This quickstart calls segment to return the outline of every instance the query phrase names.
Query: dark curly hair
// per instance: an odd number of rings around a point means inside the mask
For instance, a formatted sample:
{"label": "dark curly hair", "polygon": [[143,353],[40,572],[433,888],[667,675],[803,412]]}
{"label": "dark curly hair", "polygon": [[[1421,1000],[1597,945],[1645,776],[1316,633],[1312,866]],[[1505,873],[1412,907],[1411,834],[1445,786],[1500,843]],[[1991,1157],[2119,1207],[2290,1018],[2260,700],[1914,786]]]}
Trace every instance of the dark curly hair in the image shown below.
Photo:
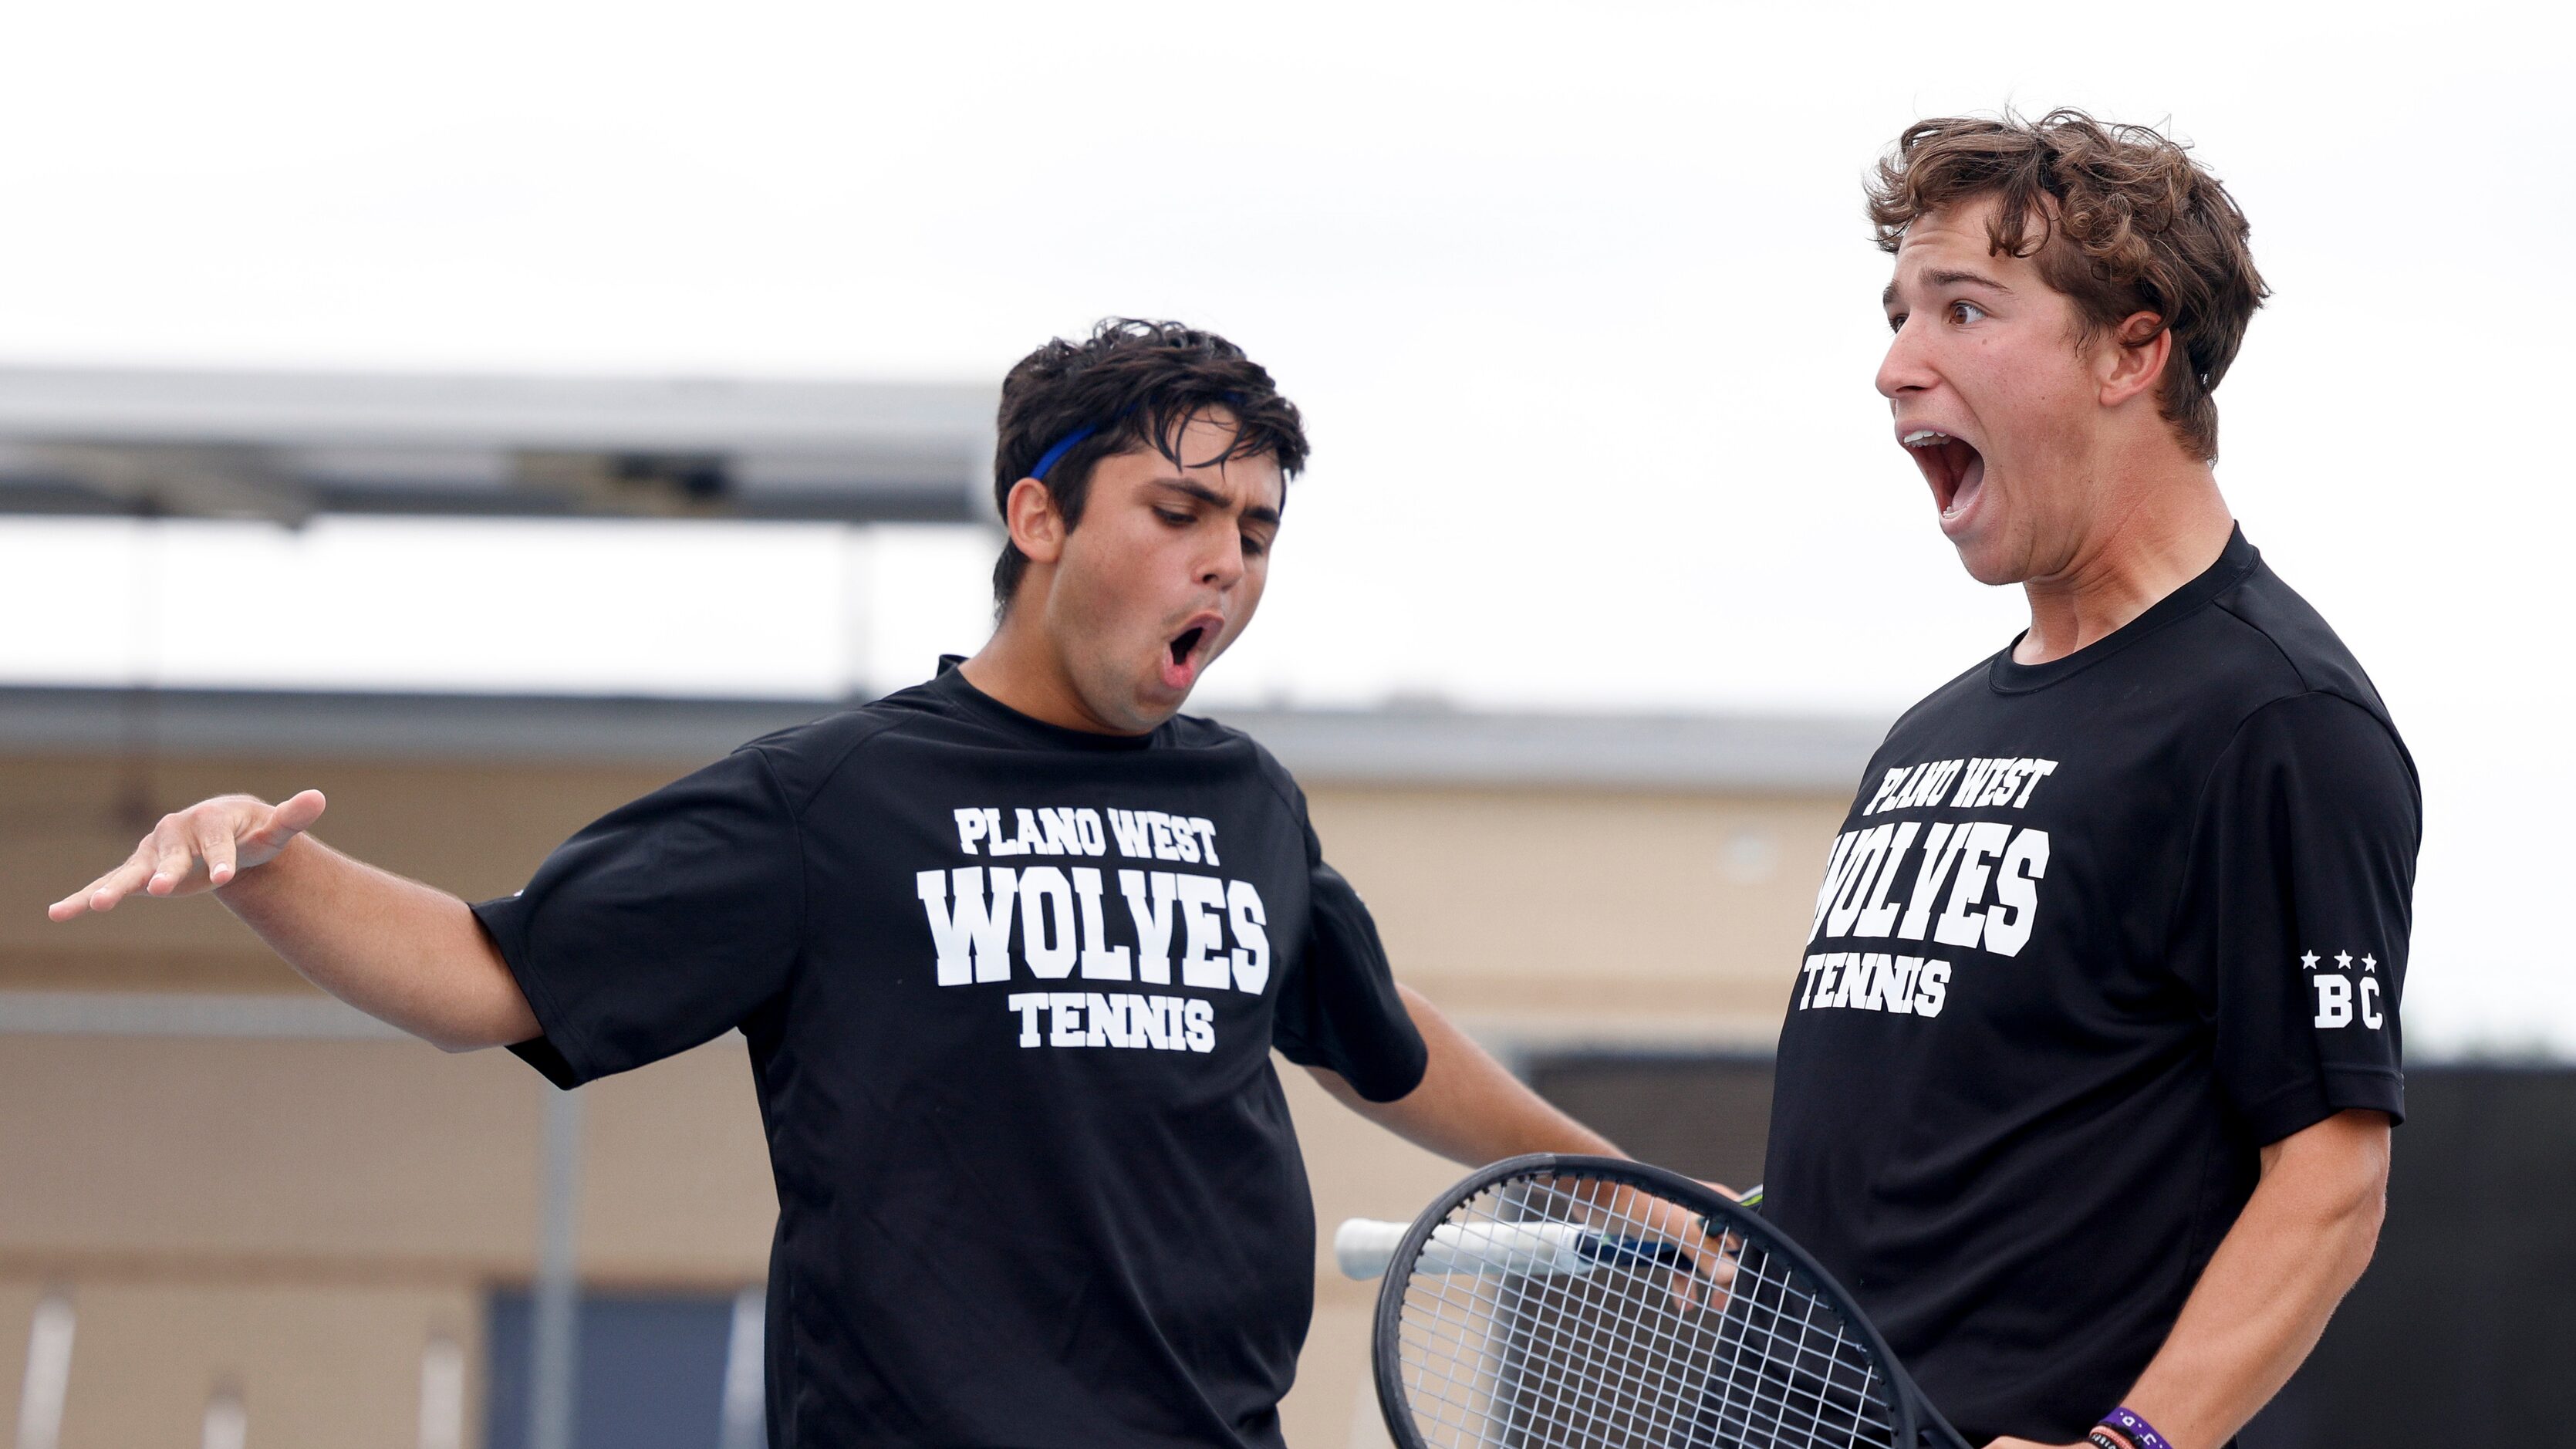
{"label": "dark curly hair", "polygon": [[2150,127],[2101,123],[2080,110],[2057,109],[2031,123],[2007,111],[2000,118],[1950,117],[1917,122],[1883,156],[1867,189],[1868,213],[1881,249],[1894,254],[1907,227],[1931,211],[1992,195],[2000,200],[1988,228],[1991,252],[2035,259],[2049,284],[2073,300],[2080,320],[2080,346],[2137,312],[2153,312],[2177,343],[2159,390],[2159,413],[2201,458],[2217,457],[2217,411],[2212,393],[2234,359],[2252,315],[2270,293],[2250,257],[2247,220],[2216,178],[2190,158],[2187,147]]}
{"label": "dark curly hair", "polygon": [[[1006,511],[1010,491],[1051,447],[1086,427],[1094,430],[1054,463],[1043,481],[1070,528],[1079,525],[1095,464],[1114,455],[1149,447],[1180,466],[1179,439],[1191,417],[1218,410],[1233,418],[1235,434],[1222,459],[1270,455],[1287,478],[1296,475],[1309,453],[1299,411],[1276,390],[1270,374],[1224,337],[1168,321],[1104,319],[1081,341],[1054,339],[1016,363],[1004,380],[997,421],[994,494],[997,510]],[[1008,540],[992,574],[997,609],[1007,611],[1029,559]]]}

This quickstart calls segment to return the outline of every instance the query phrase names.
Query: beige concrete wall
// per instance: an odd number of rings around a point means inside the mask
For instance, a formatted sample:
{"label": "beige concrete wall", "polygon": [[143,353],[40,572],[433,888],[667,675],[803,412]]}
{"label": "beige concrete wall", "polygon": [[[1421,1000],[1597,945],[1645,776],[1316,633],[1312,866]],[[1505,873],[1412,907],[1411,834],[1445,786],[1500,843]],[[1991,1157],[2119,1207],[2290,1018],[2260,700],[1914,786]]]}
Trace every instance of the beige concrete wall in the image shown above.
{"label": "beige concrete wall", "polygon": [[[200,1443],[206,1404],[218,1384],[237,1393],[250,1421],[249,1442],[263,1449],[309,1446],[337,1449],[414,1449],[419,1442],[422,1355],[433,1336],[457,1342],[468,1366],[467,1425],[480,1424],[481,1304],[475,1286],[429,1287],[105,1280],[82,1282],[71,1289],[76,1325],[60,1449],[130,1449],[134,1446],[194,1446]],[[9,1354],[10,1371],[0,1378],[0,1423],[17,1424],[20,1373],[37,1284],[0,1279],[0,1352]]]}
{"label": "beige concrete wall", "polygon": [[[64,1447],[192,1443],[209,1388],[220,1379],[240,1386],[260,1449],[416,1444],[421,1353],[433,1334],[459,1341],[479,1387],[483,1293],[495,1283],[524,1282],[533,1272],[541,1079],[503,1052],[451,1057],[417,1044],[0,1037],[0,1343],[0,1423],[13,1423],[30,1314],[44,1284],[67,1286],[79,1311]],[[585,1089],[581,1269],[596,1287],[730,1290],[762,1278],[775,1205],[742,1039],[734,1037]],[[469,1410],[469,1444],[479,1442],[480,1407]]]}
{"label": "beige concrete wall", "polygon": [[[533,1269],[541,1078],[502,1051],[451,1057],[420,1043],[0,1037],[0,1275],[31,1278],[410,1284],[525,1278]],[[761,1277],[775,1205],[742,1039],[731,1035],[692,1053],[585,1088],[582,1236],[585,1272],[606,1284],[729,1289]]]}
{"label": "beige concrete wall", "polygon": [[[241,1384],[259,1449],[413,1443],[421,1347],[434,1332],[460,1337],[479,1370],[480,1293],[531,1272],[540,1080],[504,1053],[451,1057],[409,1042],[286,1043],[0,1036],[0,1424],[13,1421],[28,1318],[41,1284],[70,1283],[81,1310],[66,1446],[191,1442],[209,1385],[226,1375]],[[1322,789],[1311,794],[1327,852],[1371,901],[1400,972],[1500,1047],[1571,1040],[1766,1041],[1783,1003],[1838,801],[1552,791]],[[228,788],[279,796],[318,784],[334,802],[319,833],[358,855],[472,897],[510,891],[564,834],[679,769],[218,763],[0,760],[0,989],[299,991],[305,989],[212,901],[146,902],[65,928],[44,922],[41,907],[124,853],[158,811]],[[724,1289],[760,1278],[775,1207],[742,1042],[734,1038],[587,1089],[582,1271],[600,1286]],[[1286,1067],[1325,1235],[1343,1216],[1406,1217],[1460,1172],[1367,1126]],[[1293,1445],[1376,1443],[1365,1362],[1371,1286],[1343,1282],[1319,1252],[1317,1314],[1299,1384],[1284,1409]]]}
{"label": "beige concrete wall", "polygon": [[1328,855],[1368,899],[1400,975],[1439,1000],[1512,1036],[1676,1037],[1767,1042],[1776,1031],[1812,911],[1815,887],[1843,802],[1813,799],[1530,790],[1511,792],[1324,788],[1310,791],[1312,814]]}

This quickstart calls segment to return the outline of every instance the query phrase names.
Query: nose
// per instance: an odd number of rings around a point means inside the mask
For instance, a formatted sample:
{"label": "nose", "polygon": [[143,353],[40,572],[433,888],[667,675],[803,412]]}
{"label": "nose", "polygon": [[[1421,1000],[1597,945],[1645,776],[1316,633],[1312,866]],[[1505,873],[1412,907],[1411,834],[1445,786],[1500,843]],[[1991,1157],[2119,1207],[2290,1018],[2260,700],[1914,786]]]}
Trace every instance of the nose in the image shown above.
{"label": "nose", "polygon": [[1221,539],[1202,561],[1197,576],[1199,582],[1223,592],[1231,589],[1243,578],[1246,566],[1240,535],[1231,528],[1220,530]]}
{"label": "nose", "polygon": [[1934,377],[1927,360],[1922,327],[1917,318],[1909,317],[1892,338],[1874,381],[1876,391],[1893,402],[1906,392],[1926,389],[1933,385]]}

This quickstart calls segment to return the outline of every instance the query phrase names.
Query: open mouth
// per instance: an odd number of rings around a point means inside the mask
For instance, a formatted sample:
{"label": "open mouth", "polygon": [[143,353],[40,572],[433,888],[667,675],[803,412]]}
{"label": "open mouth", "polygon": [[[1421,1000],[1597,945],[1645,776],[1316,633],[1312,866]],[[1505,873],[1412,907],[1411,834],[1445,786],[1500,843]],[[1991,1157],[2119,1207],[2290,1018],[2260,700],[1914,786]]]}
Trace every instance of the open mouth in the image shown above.
{"label": "open mouth", "polygon": [[1904,431],[1899,440],[1908,449],[1931,486],[1945,526],[1964,517],[1979,496],[1985,471],[1983,456],[1974,445],[1954,435],[1930,428],[1916,428]]}
{"label": "open mouth", "polygon": [[1167,639],[1161,672],[1165,685],[1176,690],[1188,690],[1203,667],[1222,623],[1215,616],[1203,614],[1192,619],[1187,626]]}

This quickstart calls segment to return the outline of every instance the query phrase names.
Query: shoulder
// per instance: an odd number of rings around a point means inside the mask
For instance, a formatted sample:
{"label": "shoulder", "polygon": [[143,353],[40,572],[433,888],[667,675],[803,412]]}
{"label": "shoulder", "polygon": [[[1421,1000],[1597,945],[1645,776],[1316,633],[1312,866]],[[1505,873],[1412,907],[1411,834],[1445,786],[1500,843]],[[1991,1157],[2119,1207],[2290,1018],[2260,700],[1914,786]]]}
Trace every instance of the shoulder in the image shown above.
{"label": "shoulder", "polygon": [[736,753],[755,756],[773,777],[792,811],[801,815],[817,793],[877,741],[939,727],[941,713],[922,689],[912,688],[756,738],[741,746]]}
{"label": "shoulder", "polygon": [[2258,561],[2243,579],[2216,597],[2209,614],[2271,683],[2242,697],[2235,739],[2239,749],[2296,749],[2318,760],[2402,771],[2409,788],[2420,796],[2414,763],[2380,694],[2362,666],[2319,612],[2267,566]]}
{"label": "shoulder", "polygon": [[2341,772],[2354,784],[2402,775],[2408,794],[2418,794],[2414,763],[2382,698],[2361,664],[2320,613],[2258,557],[2242,576],[2214,596],[2199,618],[2195,653],[2203,688],[2219,696],[2210,701],[2230,726],[2225,756],[2240,760],[2297,756],[2306,762],[2305,774],[2323,780]]}
{"label": "shoulder", "polygon": [[1902,713],[1890,727],[1881,747],[1898,739],[1912,729],[1928,721],[1939,719],[1960,705],[1983,698],[1988,692],[1987,681],[1998,656],[1989,654],[1928,694]]}
{"label": "shoulder", "polygon": [[1238,758],[1302,818],[1306,807],[1303,791],[1287,768],[1268,748],[1247,732],[1207,717],[1177,713],[1166,725],[1166,742],[1171,749],[1201,752],[1220,758]]}
{"label": "shoulder", "polygon": [[2266,565],[2258,561],[2241,580],[2214,598],[2212,616],[2238,635],[2238,641],[2257,663],[2282,676],[2275,697],[2312,693],[2342,698],[2396,734],[2384,703],[2362,666],[2319,612]]}
{"label": "shoulder", "polygon": [[2339,691],[2310,689],[2274,698],[2241,719],[2212,771],[2207,796],[2226,778],[2267,782],[2308,800],[2343,812],[2367,807],[2421,822],[2421,789],[2413,759],[2384,716]]}

